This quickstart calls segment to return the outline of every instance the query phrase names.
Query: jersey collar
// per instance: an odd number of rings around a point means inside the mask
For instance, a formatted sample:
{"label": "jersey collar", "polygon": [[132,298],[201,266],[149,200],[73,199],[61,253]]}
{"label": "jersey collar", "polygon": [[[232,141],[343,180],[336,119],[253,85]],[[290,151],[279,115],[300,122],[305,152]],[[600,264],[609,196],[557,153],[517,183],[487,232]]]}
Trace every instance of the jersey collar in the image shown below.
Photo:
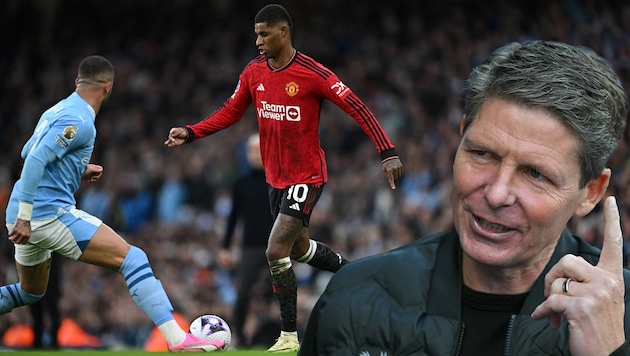
{"label": "jersey collar", "polygon": [[293,54],[289,61],[284,65],[280,67],[276,68],[275,68],[269,64],[269,61],[267,61],[268,66],[271,71],[274,72],[278,72],[283,70],[289,66],[291,65],[291,64],[295,59],[298,53],[296,49],[294,49],[293,52]]}

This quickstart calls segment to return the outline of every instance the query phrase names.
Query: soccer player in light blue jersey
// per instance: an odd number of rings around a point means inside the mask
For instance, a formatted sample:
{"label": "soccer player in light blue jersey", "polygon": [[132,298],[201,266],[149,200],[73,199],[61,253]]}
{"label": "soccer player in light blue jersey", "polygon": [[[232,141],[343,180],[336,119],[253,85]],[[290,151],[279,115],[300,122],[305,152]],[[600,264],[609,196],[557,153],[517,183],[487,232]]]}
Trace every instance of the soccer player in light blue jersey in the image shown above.
{"label": "soccer player in light blue jersey", "polygon": [[133,300],[150,318],[158,327],[163,334],[171,351],[213,351],[224,347],[223,341],[210,341],[199,339],[183,330],[174,320],[172,306],[161,284],[154,275],[145,252],[139,248],[131,245],[98,218],[76,208],[76,201],[74,195],[82,181],[96,182],[103,174],[103,167],[90,163],[96,137],[95,120],[97,114],[111,94],[114,80],[114,68],[108,60],[100,56],[89,56],[80,63],[73,93],[43,113],[31,137],[25,145],[21,153],[24,163],[20,179],[15,183],[6,212],[6,221],[9,239],[14,244],[16,266],[19,278],[19,283],[0,287],[0,314],[9,313],[13,308],[34,303],[41,299],[46,291],[49,278],[52,251],[73,259],[115,270],[123,275]]}

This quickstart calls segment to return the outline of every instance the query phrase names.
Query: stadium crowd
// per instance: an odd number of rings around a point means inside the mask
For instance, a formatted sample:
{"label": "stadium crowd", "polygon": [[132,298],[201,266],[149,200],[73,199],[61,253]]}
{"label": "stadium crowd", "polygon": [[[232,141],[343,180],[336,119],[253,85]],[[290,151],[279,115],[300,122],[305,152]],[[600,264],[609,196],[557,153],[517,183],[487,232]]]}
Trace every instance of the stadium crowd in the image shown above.
{"label": "stadium crowd", "polygon": [[[231,182],[246,169],[243,147],[245,138],[257,128],[253,111],[229,130],[187,146],[169,149],[162,145],[170,127],[195,122],[213,112],[233,92],[239,72],[258,53],[254,44],[253,15],[265,2],[202,1],[198,0],[158,2],[146,0],[107,2],[72,0],[31,1],[7,0],[0,5],[0,201],[2,215],[12,185],[21,169],[20,151],[43,110],[73,90],[72,78],[78,63],[85,55],[100,54],[111,60],[117,70],[112,98],[96,120],[98,132],[93,162],[105,166],[103,178],[96,184],[83,186],[77,195],[78,207],[100,217],[132,243],[144,249],[177,310],[190,320],[206,312],[229,317],[235,293],[232,273],[217,267],[215,259],[229,209]],[[334,70],[370,107],[392,139],[406,169],[394,192],[383,177],[373,145],[351,118],[330,103],[324,103],[320,134],[329,164],[330,180],[312,216],[312,237],[325,241],[352,260],[391,249],[426,234],[449,227],[452,156],[457,148],[462,107],[461,87],[471,68],[495,48],[507,42],[546,39],[587,46],[606,57],[618,71],[626,89],[630,91],[630,2],[619,0],[532,1],[522,6],[498,0],[480,2],[447,0],[438,2],[309,0],[297,2],[279,1],[291,12],[295,25],[294,46]],[[63,264],[60,312],[100,339],[102,347],[141,348],[154,325],[132,302],[122,280],[114,273],[94,268],[93,274],[78,273],[93,266],[71,262]],[[628,134],[608,164],[614,173],[610,193],[617,196],[627,242],[630,238],[630,155]],[[329,276],[300,265],[296,270],[300,284],[300,327],[304,326],[311,307]],[[278,320],[278,312],[270,284],[261,277],[249,331]],[[597,246],[601,241],[602,218],[598,209],[584,218],[572,220],[568,228]],[[4,228],[0,230],[0,282],[9,284],[16,280],[12,249]],[[11,325],[31,320],[27,310],[16,310],[0,318],[0,334]]]}

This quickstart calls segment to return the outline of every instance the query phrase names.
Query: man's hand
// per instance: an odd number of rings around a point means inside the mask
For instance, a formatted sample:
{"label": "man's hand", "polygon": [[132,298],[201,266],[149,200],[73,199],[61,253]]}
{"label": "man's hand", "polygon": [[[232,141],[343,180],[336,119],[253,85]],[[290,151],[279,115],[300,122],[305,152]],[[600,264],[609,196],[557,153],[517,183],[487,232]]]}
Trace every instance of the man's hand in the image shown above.
{"label": "man's hand", "polygon": [[28,220],[24,220],[17,218],[13,226],[12,230],[8,233],[8,237],[11,242],[15,244],[25,244],[30,239],[31,233],[31,222]]}
{"label": "man's hand", "polygon": [[93,183],[99,180],[103,173],[103,167],[99,165],[93,164],[88,164],[88,165],[85,172],[82,177],[82,180],[85,180],[89,182],[89,183]]}
{"label": "man's hand", "polygon": [[553,267],[545,277],[545,295],[547,299],[537,307],[531,315],[533,319],[549,318],[551,328],[559,328],[563,315],[568,321],[570,336],[569,340],[571,355],[609,355],[625,342],[624,325],[624,311],[625,313],[622,246],[622,235],[619,214],[615,198],[611,196],[604,201],[604,239],[599,262],[595,267],[578,256],[566,255]]}
{"label": "man's hand", "polygon": [[402,175],[403,171],[403,167],[401,162],[399,158],[392,158],[384,161],[383,160],[382,167],[383,170],[387,176],[390,185],[392,189],[396,188],[395,184],[395,180],[399,179]]}
{"label": "man's hand", "polygon": [[170,129],[169,134],[167,139],[164,143],[166,146],[171,147],[181,145],[185,143],[187,138],[188,138],[188,132],[185,128],[179,127],[174,127]]}
{"label": "man's hand", "polygon": [[222,248],[219,252],[218,256],[217,257],[217,262],[219,266],[225,269],[232,269],[234,266],[234,257],[231,250]]}

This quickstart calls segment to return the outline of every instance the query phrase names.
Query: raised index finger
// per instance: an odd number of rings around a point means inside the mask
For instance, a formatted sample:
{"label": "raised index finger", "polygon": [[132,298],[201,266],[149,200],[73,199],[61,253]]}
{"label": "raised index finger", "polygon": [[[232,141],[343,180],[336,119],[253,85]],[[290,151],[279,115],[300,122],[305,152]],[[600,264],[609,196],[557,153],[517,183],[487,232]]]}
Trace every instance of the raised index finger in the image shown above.
{"label": "raised index finger", "polygon": [[616,274],[622,274],[623,262],[623,240],[620,222],[620,216],[615,197],[611,196],[605,199],[603,212],[604,218],[604,235],[602,249],[599,262],[596,266]]}

